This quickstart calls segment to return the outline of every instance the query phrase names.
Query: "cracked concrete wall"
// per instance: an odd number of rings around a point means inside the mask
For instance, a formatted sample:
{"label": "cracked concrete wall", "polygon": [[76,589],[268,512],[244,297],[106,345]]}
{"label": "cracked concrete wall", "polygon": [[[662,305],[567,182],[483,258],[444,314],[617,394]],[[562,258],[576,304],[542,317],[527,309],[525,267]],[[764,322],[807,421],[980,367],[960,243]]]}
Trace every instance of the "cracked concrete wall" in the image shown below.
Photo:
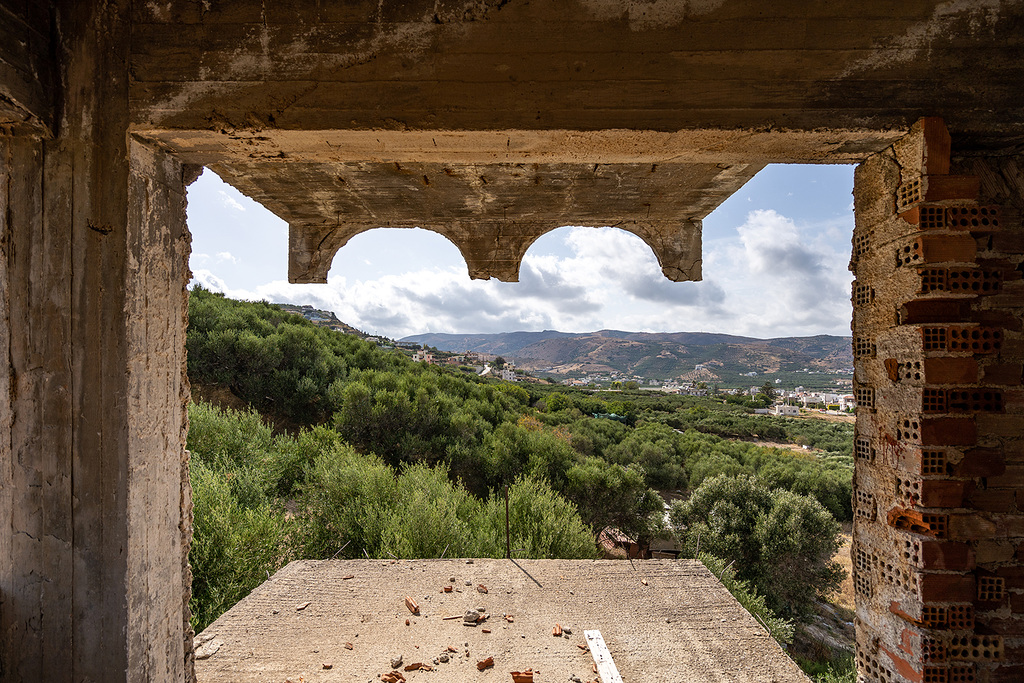
{"label": "cracked concrete wall", "polygon": [[0,677],[5,681],[100,681],[185,680],[190,671],[184,562],[188,544],[190,496],[186,486],[184,345],[188,239],[185,223],[185,170],[176,159],[129,139],[127,132],[127,5],[67,2],[54,7],[63,38],[58,46],[63,107],[52,139],[20,130],[0,137],[0,349],[9,361],[0,385]]}
{"label": "cracked concrete wall", "polygon": [[52,64],[50,60],[50,44],[51,22],[50,8],[47,3],[0,0],[0,128],[44,135],[51,134],[53,121]]}
{"label": "cracked concrete wall", "polygon": [[1024,166],[1020,157],[950,156],[951,140],[940,119],[925,119],[888,150],[872,157],[857,169],[855,184],[856,225],[853,240],[855,394],[858,402],[855,449],[853,566],[857,608],[857,655],[860,674],[867,681],[934,683],[1018,681],[1024,676],[1024,452],[1022,370],[1024,366],[1024,226]]}

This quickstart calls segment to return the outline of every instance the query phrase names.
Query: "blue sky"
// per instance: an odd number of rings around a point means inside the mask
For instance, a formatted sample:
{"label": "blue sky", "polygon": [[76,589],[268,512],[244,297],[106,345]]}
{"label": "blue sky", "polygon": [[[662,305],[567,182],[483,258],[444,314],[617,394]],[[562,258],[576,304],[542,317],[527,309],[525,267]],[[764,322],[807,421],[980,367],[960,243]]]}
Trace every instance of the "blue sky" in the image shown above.
{"label": "blue sky", "polygon": [[356,236],[337,254],[325,285],[294,285],[287,283],[287,224],[229,186],[208,170],[189,189],[188,223],[193,235],[191,265],[195,282],[237,298],[308,304],[335,312],[342,320],[364,331],[396,337],[426,332],[492,332],[553,329],[576,332],[612,329],[639,331],[708,331],[763,337],[823,334],[848,335],[851,316],[849,258],[853,221],[852,198],[853,166],[770,165],[704,220],[703,282],[672,283],[663,277],[651,250],[635,235],[612,228],[561,227],[535,241],[523,261],[519,283],[471,280],[457,248],[438,234],[418,229],[376,229]]}

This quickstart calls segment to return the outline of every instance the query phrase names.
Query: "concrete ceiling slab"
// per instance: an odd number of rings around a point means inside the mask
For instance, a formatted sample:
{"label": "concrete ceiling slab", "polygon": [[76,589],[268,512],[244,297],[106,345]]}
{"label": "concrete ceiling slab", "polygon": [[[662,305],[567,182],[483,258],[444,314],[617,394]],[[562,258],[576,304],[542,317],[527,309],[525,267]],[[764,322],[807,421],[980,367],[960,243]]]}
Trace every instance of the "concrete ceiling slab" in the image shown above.
{"label": "concrete ceiling slab", "polygon": [[[629,225],[653,247],[670,279],[699,278],[699,221],[766,162],[856,163],[887,146],[921,116],[940,116],[964,148],[1011,148],[1024,143],[1024,0],[969,2],[943,0],[806,2],[743,0],[575,0],[557,3],[499,0],[361,0],[336,4],[316,0],[175,2],[133,4],[130,99],[133,134],[192,163],[203,164],[289,222],[292,232],[289,277],[298,282],[323,282],[336,249],[360,231],[384,225],[429,227],[459,245],[473,276],[515,280],[521,255],[539,234],[563,224]],[[661,180],[628,169],[657,164]]]}
{"label": "concrete ceiling slab", "polygon": [[356,234],[377,227],[420,227],[438,232],[454,242],[466,259],[471,277],[516,281],[522,256],[537,237],[562,225],[615,226],[637,234],[652,248],[667,278],[676,281],[701,279],[700,220],[762,168],[758,165],[651,163],[638,164],[500,163],[458,164],[390,162],[313,163],[293,162],[256,162],[211,166],[221,177],[286,220],[290,226],[289,278],[294,282],[325,282],[334,253]]}

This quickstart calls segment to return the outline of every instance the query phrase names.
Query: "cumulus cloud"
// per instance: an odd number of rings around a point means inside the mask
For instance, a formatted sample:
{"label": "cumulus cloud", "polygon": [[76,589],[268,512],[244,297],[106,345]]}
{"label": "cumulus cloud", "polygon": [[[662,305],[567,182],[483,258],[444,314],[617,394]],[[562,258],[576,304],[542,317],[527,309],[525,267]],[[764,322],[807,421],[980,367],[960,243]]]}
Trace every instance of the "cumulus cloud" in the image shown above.
{"label": "cumulus cloud", "polygon": [[217,252],[216,256],[219,262],[229,262],[234,264],[238,264],[238,259],[229,252],[225,251]]}
{"label": "cumulus cloud", "polygon": [[772,210],[757,210],[749,213],[744,224],[737,228],[738,242],[726,243],[711,251],[705,259],[705,273],[724,285],[724,317],[732,320],[734,333],[765,337],[820,333],[824,328],[842,334],[850,321],[849,289],[852,278],[846,268],[847,256],[834,247],[834,231],[817,229],[813,226],[798,226],[790,219]]}
{"label": "cumulus cloud", "polygon": [[238,201],[223,190],[219,190],[218,195],[223,205],[228,208],[241,212],[246,211],[246,208]]}
{"label": "cumulus cloud", "polygon": [[408,272],[384,274],[372,278],[350,279],[331,273],[327,285],[293,285],[283,281],[268,282],[251,290],[232,289],[210,270],[197,269],[194,280],[206,287],[240,298],[308,304],[334,312],[344,321],[366,331],[398,337],[425,332],[492,332],[551,329],[583,331],[611,328],[644,331],[717,331],[766,337],[816,333],[832,324],[839,330],[849,325],[848,276],[844,259],[810,230],[773,211],[752,211],[737,232],[738,238],[709,250],[705,257],[705,282],[674,283],[665,279],[650,248],[633,234],[613,228],[563,228],[538,240],[520,266],[520,283],[469,280],[464,263],[435,267],[421,266]]}

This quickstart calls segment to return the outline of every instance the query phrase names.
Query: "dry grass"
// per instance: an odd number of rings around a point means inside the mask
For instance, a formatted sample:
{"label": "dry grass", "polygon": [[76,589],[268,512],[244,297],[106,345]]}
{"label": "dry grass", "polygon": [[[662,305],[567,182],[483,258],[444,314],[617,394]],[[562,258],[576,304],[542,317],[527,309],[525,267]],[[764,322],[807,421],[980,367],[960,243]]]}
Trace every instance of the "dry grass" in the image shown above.
{"label": "dry grass", "polygon": [[843,544],[834,558],[846,571],[846,575],[838,592],[833,596],[832,603],[839,607],[851,610],[855,607],[854,589],[852,575],[852,560],[851,555],[852,533],[852,523],[848,522],[843,524]]}

